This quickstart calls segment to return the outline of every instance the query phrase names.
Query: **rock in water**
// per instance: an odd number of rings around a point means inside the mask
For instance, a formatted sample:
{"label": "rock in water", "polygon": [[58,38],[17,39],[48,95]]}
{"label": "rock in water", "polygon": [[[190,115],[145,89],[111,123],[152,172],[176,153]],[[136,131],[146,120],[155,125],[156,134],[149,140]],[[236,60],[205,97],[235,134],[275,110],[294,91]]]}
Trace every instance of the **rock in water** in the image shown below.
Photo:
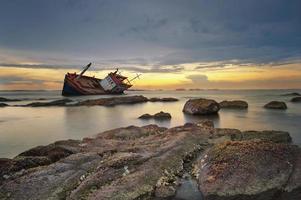
{"label": "rock in water", "polygon": [[219,105],[216,101],[209,99],[189,99],[185,104],[183,110],[183,112],[194,115],[201,115],[216,114],[220,110],[220,106]]}
{"label": "rock in water", "polygon": [[163,119],[171,119],[171,117],[170,113],[166,113],[162,111],[161,111],[158,113],[154,114],[153,118],[154,116],[154,119],[160,119],[158,120]]}
{"label": "rock in water", "polygon": [[142,115],[138,118],[141,119],[149,119],[153,118],[153,115],[151,115],[147,113]]}
{"label": "rock in water", "polygon": [[287,106],[285,102],[279,101],[272,101],[270,102],[264,106],[264,108],[271,109],[287,109]]}
{"label": "rock in water", "polygon": [[301,97],[295,97],[291,99],[291,102],[301,102]]}
{"label": "rock in water", "polygon": [[251,141],[227,142],[222,143],[214,146],[202,155],[195,167],[194,171],[198,179],[199,188],[206,199],[223,200],[243,199],[262,200],[285,200],[292,199],[296,200],[301,198],[301,171],[300,167],[301,163],[301,152],[299,147],[295,146],[264,141],[260,141],[250,140]]}
{"label": "rock in water", "polygon": [[241,109],[247,109],[248,107],[248,103],[245,101],[239,100],[236,100],[232,101],[223,101],[219,103],[220,107],[222,108],[226,108]]}
{"label": "rock in water", "polygon": [[139,119],[150,119],[154,118],[152,119],[162,120],[167,119],[171,119],[171,117],[170,113],[166,113],[162,111],[159,112],[153,115],[146,113],[148,114],[144,114],[139,117]]}

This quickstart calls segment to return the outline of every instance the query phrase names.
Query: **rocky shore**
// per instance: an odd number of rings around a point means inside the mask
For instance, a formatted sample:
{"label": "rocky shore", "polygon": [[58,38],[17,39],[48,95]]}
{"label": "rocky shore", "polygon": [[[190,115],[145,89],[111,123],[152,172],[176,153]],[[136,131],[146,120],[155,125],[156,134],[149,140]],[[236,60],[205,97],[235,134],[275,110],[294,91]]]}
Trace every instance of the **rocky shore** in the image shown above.
{"label": "rocky shore", "polygon": [[[291,144],[291,138],[287,132],[275,131],[250,131],[242,132],[236,129],[214,128],[212,121],[204,120],[194,124],[190,123],[169,129],[155,125],[149,125],[141,127],[131,126],[103,132],[92,138],[85,138],[81,140],[71,140],[59,141],[49,145],[36,147],[24,152],[12,159],[0,159],[0,199],[114,199],[118,200],[151,199],[180,199],[179,194],[183,185],[180,184],[182,179],[190,179],[196,182],[196,186],[204,199],[224,200],[237,199],[294,200],[301,199],[301,151],[299,147]],[[185,199],[185,195],[181,194],[181,199]],[[186,200],[191,198],[188,193]]]}

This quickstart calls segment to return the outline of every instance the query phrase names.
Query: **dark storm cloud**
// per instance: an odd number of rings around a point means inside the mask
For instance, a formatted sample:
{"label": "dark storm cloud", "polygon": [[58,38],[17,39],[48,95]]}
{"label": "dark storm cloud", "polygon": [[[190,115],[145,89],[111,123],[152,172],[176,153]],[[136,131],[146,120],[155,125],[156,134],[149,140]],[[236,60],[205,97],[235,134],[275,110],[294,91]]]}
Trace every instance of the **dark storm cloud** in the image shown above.
{"label": "dark storm cloud", "polygon": [[[122,70],[125,70],[133,72],[144,73],[176,73],[180,72],[184,70],[184,66],[178,66],[174,65],[176,66],[155,66],[148,68],[144,67],[146,66],[140,67],[134,67],[128,66],[122,67]],[[22,64],[4,63],[0,63],[0,67],[17,67],[22,68],[39,69],[43,68],[50,69],[76,69],[81,70],[86,65],[75,65],[77,64],[71,65],[57,65],[37,64]],[[117,65],[107,66],[104,64],[97,64],[92,66],[90,69],[93,70],[101,71],[110,70],[114,70],[120,67]]]}
{"label": "dark storm cloud", "polygon": [[[97,63],[110,65],[127,63],[135,65],[137,71],[145,71],[170,72],[159,67],[163,65],[175,65],[192,62],[227,61],[235,59],[244,62],[261,64],[262,63],[279,62],[293,58],[298,60],[301,55],[301,1],[297,0],[286,1],[282,0],[229,0],[225,1],[217,0],[192,0],[188,1],[176,0],[129,0],[125,1],[109,0],[54,0],[50,1],[30,0],[25,1],[19,0],[1,0],[0,5],[0,49],[12,49],[36,52],[43,54],[54,52],[65,56],[76,57],[80,60],[91,60]],[[43,67],[52,67],[53,63],[49,63]],[[68,68],[68,64],[63,66]],[[155,66],[154,68],[146,66]]]}

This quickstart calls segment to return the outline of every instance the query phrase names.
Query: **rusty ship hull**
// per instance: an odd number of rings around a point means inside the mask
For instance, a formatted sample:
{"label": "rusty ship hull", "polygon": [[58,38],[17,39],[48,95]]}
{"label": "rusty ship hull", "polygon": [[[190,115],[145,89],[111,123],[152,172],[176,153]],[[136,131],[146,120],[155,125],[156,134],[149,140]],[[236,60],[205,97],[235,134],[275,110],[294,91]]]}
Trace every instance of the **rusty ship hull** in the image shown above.
{"label": "rusty ship hull", "polygon": [[128,79],[124,76],[118,74],[118,69],[114,72],[109,73],[104,79],[101,79],[93,77],[83,75],[85,71],[89,68],[91,64],[89,64],[80,74],[72,73],[67,73],[65,76],[64,83],[62,91],[62,96],[70,96],[89,95],[93,95],[116,94],[123,94],[125,90],[129,89],[132,85]]}

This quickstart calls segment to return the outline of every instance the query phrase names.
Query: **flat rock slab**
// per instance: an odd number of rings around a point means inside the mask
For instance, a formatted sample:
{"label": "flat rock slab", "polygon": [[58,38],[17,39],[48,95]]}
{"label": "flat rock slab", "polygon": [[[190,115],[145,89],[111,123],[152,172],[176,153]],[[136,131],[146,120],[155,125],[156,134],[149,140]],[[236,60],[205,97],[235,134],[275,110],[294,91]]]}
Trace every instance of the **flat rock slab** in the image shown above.
{"label": "flat rock slab", "polygon": [[287,106],[285,102],[279,101],[272,101],[270,102],[265,105],[264,104],[264,108],[271,109],[283,109],[281,110],[287,109]]}
{"label": "flat rock slab", "polygon": [[[0,182],[0,199],[4,198],[13,199],[118,199],[122,200],[133,199],[144,199],[151,198],[155,193],[159,196],[167,194],[164,189],[166,185],[176,188],[176,176],[183,171],[183,163],[208,145],[207,140],[210,136],[209,132],[196,125],[191,125],[177,127],[168,129],[152,125],[141,127],[132,126],[104,132],[98,135],[94,138],[85,138],[79,143],[73,143],[68,145],[78,151],[51,164],[27,169],[20,174],[15,173],[6,179]],[[21,154],[25,156],[28,155],[35,156],[46,155],[40,147],[41,154],[34,149]],[[65,145],[64,141],[60,141],[60,145]],[[168,195],[174,195],[173,192]]]}
{"label": "flat rock slab", "polygon": [[123,104],[133,104],[147,102],[148,100],[147,98],[141,95],[137,96],[118,97],[106,98],[87,100],[83,101],[76,104],[73,106],[93,106],[97,105],[104,106],[111,106]]}
{"label": "flat rock slab", "polygon": [[217,114],[220,109],[220,105],[215,101],[210,99],[189,99],[185,104],[183,108],[183,112],[188,114],[197,115],[204,115],[213,114]]}

